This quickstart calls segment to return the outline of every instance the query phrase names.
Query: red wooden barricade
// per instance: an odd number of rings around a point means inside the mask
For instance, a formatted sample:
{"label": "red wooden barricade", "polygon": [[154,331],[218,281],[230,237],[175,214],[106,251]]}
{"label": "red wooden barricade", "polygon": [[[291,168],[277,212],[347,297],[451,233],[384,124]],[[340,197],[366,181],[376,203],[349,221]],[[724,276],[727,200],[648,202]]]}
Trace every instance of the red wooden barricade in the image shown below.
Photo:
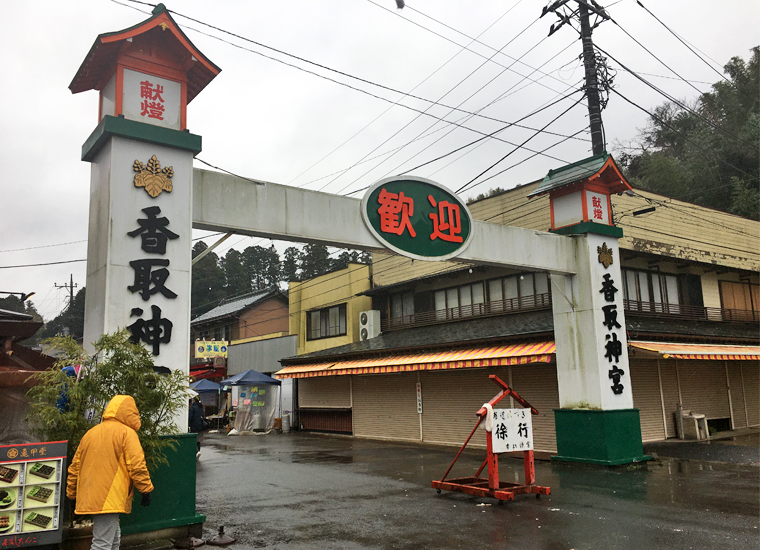
{"label": "red wooden barricade", "polygon": [[[455,491],[482,497],[492,497],[501,501],[514,499],[514,494],[536,494],[537,498],[542,494],[547,495],[551,492],[549,487],[535,485],[535,473],[533,450],[523,451],[524,459],[525,485],[499,482],[498,469],[498,455],[493,452],[490,432],[486,432],[487,450],[486,459],[473,477],[446,479],[454,465],[487,414],[486,408],[482,407],[477,411],[478,421],[440,481],[432,481],[432,487],[437,489],[439,493],[443,490]],[[531,414],[537,415],[538,411],[520,396],[495,374],[488,377],[503,390],[488,402],[492,407],[506,397],[511,397],[521,405],[531,410]],[[488,479],[479,477],[482,471],[488,465]]]}

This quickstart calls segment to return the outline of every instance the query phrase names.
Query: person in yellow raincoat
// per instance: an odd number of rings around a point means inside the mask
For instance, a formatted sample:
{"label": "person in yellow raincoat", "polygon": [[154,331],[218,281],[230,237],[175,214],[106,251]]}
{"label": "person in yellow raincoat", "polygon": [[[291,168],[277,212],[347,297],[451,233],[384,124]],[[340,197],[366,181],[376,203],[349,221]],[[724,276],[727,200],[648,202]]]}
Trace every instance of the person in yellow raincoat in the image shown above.
{"label": "person in yellow raincoat", "polygon": [[126,395],[117,395],[111,399],[102,416],[102,422],[88,431],[81,440],[68,471],[66,494],[69,499],[76,502],[75,513],[81,515],[93,515],[93,531],[92,550],[118,550],[120,542],[119,513],[130,513],[134,487],[142,494],[141,506],[146,506],[150,504],[153,487],[146,464],[145,457],[137,433],[141,425],[138,409],[133,397]]}

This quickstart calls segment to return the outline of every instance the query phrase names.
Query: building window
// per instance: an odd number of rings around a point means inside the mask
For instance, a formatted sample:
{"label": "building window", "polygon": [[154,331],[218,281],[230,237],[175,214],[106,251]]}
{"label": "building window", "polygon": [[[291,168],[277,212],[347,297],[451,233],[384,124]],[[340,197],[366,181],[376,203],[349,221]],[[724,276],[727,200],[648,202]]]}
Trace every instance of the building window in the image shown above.
{"label": "building window", "polygon": [[758,320],[760,309],[760,285],[747,283],[735,282],[719,281],[720,289],[721,304],[724,318],[728,318],[738,320]]}
{"label": "building window", "polygon": [[315,340],[323,338],[346,335],[346,304],[342,304],[337,306],[307,312],[307,330],[308,340]]}
{"label": "building window", "polygon": [[485,310],[484,282],[478,282],[437,291],[434,294],[434,303],[437,319],[456,318],[463,316],[469,316],[483,314]]}
{"label": "building window", "polygon": [[393,294],[390,297],[390,319],[393,324],[408,324],[413,322],[414,318],[414,295],[413,290],[401,293]]}
{"label": "building window", "polygon": [[231,336],[231,325],[226,325],[222,326],[214,328],[214,340],[219,341],[229,341]]}
{"label": "building window", "polygon": [[488,281],[488,297],[490,311],[496,312],[547,306],[551,304],[548,275],[544,273],[524,273]]}
{"label": "building window", "polygon": [[678,276],[668,274],[623,268],[621,270],[624,283],[623,288],[626,309],[637,311],[647,311],[651,312],[677,314],[681,313],[681,306],[683,302]]}

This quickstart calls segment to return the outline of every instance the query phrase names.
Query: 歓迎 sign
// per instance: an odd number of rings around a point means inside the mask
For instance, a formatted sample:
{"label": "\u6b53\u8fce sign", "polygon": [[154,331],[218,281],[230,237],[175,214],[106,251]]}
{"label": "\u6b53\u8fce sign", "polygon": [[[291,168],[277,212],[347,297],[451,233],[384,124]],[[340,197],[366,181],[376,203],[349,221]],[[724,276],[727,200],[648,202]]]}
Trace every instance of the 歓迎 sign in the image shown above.
{"label": "\u6b53\u8fce sign", "polygon": [[400,254],[411,258],[432,261],[446,260],[462,253],[470,243],[473,223],[472,218],[465,204],[454,193],[432,181],[412,176],[401,176],[380,180],[369,189],[362,200],[362,216],[368,228],[384,245]]}

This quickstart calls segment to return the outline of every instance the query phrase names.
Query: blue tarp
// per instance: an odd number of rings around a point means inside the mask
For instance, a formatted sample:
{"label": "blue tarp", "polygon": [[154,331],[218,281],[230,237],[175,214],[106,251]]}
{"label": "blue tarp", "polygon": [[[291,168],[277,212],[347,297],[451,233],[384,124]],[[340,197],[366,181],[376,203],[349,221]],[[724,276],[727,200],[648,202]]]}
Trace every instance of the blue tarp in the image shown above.
{"label": "blue tarp", "polygon": [[190,388],[194,390],[199,393],[216,393],[220,390],[221,386],[215,382],[205,379],[201,379],[197,381],[190,384]]}
{"label": "blue tarp", "polygon": [[254,370],[248,370],[244,372],[233,376],[220,382],[221,386],[239,386],[244,385],[248,386],[260,384],[270,384],[279,386],[281,385],[281,381]]}

